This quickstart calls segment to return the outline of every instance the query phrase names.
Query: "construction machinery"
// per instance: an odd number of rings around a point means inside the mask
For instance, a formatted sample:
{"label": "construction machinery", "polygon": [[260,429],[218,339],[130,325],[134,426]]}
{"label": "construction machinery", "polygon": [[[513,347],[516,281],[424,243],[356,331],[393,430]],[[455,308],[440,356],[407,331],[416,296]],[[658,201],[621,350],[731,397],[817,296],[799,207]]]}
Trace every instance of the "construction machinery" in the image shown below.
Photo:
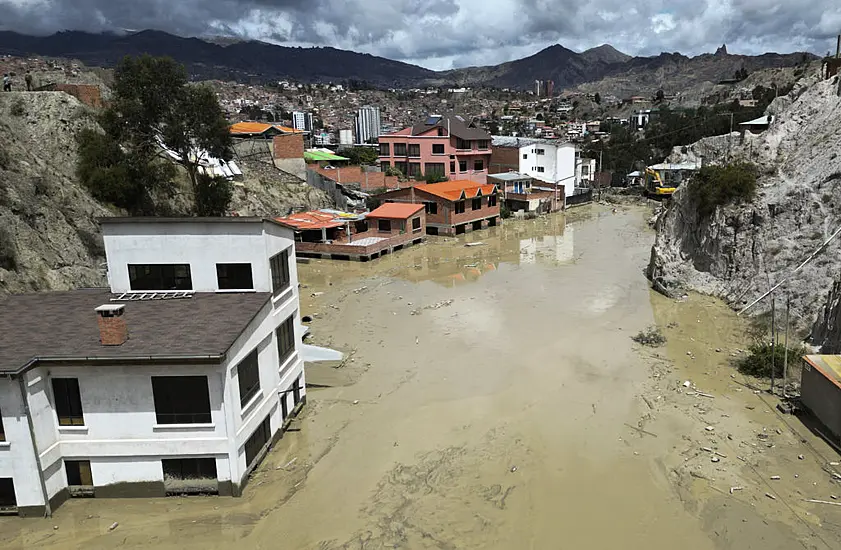
{"label": "construction machinery", "polygon": [[646,167],[644,173],[644,187],[647,195],[653,198],[662,198],[671,197],[677,188],[670,183],[666,184],[665,185],[659,173],[652,168]]}

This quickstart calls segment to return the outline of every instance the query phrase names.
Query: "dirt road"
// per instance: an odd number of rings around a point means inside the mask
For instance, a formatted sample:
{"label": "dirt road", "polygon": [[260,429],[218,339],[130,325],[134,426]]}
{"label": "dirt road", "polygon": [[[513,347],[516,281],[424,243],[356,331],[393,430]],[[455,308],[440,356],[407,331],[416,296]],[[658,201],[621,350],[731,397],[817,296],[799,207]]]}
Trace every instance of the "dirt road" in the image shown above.
{"label": "dirt road", "polygon": [[[67,502],[51,520],[0,520],[0,547],[101,548],[125,547],[189,548],[380,549],[531,548],[776,549],[841,547],[841,507],[803,502],[841,494],[826,465],[839,457],[791,418],[775,415],[769,397],[757,393],[728,366],[732,354],[747,345],[745,325],[714,300],[693,296],[678,302],[650,293],[643,273],[652,240],[643,208],[612,210],[595,206],[544,219],[506,222],[505,226],[455,239],[438,239],[369,264],[316,261],[300,267],[302,315],[312,315],[313,341],[345,350],[350,358],[340,366],[316,366],[307,371],[311,387],[306,413],[270,454],[241,499],[211,498]],[[653,349],[634,343],[630,337],[657,323],[669,341]]]}

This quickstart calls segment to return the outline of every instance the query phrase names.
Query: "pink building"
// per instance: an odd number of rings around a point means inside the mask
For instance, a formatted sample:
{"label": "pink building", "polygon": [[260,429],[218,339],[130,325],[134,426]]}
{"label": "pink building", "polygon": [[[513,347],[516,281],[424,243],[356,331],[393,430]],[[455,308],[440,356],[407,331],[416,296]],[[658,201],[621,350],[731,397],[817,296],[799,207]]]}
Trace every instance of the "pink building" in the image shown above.
{"label": "pink building", "polygon": [[491,134],[468,123],[459,115],[448,116],[431,115],[424,122],[391,134],[379,136],[379,160],[382,168],[393,167],[398,169],[407,176],[414,178],[436,174],[443,176],[450,180],[470,180],[477,183],[486,183],[491,155]]}

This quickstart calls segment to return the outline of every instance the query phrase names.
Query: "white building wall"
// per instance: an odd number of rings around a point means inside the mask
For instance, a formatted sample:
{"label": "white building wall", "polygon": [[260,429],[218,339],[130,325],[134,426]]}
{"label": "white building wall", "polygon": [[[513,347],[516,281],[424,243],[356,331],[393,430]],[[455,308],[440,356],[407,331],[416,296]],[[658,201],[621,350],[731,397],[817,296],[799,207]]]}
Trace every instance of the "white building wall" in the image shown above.
{"label": "white building wall", "polygon": [[0,442],[0,478],[12,478],[14,482],[16,500],[18,507],[41,506],[45,504],[34,451],[29,430],[29,426],[20,392],[18,379],[4,378],[0,380],[0,413],[5,434],[5,442]]}
{"label": "white building wall", "polygon": [[[546,143],[521,146],[519,152],[520,172],[541,180],[565,185],[565,195],[570,197],[574,193],[576,169],[575,154],[575,146],[570,144],[557,145]],[[536,154],[536,149],[542,149],[545,153],[541,155]],[[543,171],[539,171],[539,167],[543,167]]]}

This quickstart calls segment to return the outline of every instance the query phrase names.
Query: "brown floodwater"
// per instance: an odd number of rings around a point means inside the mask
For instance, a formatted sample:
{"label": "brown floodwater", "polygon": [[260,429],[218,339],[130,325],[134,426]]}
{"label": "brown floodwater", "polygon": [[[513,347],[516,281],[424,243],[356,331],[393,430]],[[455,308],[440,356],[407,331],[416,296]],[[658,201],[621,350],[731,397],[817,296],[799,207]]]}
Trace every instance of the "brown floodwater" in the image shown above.
{"label": "brown floodwater", "polygon": [[[304,413],[267,458],[240,499],[204,497],[115,501],[74,499],[47,520],[0,519],[1,548],[187,548],[380,549],[528,548],[771,549],[841,547],[841,512],[803,505],[804,491],[832,491],[820,463],[830,452],[812,436],[781,431],[775,449],[757,447],[750,439],[761,426],[784,426],[753,391],[730,376],[727,358],[746,342],[745,323],[716,301],[694,296],[680,303],[651,293],[643,274],[653,237],[642,206],[611,210],[597,205],[534,220],[508,221],[502,226],[456,238],[438,238],[367,264],[318,260],[299,265],[303,315],[312,315],[312,342],[347,352],[343,364],[308,366],[309,399]],[[657,323],[669,339],[663,348],[642,348],[630,337]],[[782,479],[773,500],[761,480],[772,467],[784,473],[798,466],[798,480]],[[719,447],[727,457],[716,465],[697,451],[699,444]],[[716,399],[701,399],[681,386],[686,377]],[[804,437],[816,451],[797,464]],[[745,487],[734,497],[727,490],[737,482]]]}

